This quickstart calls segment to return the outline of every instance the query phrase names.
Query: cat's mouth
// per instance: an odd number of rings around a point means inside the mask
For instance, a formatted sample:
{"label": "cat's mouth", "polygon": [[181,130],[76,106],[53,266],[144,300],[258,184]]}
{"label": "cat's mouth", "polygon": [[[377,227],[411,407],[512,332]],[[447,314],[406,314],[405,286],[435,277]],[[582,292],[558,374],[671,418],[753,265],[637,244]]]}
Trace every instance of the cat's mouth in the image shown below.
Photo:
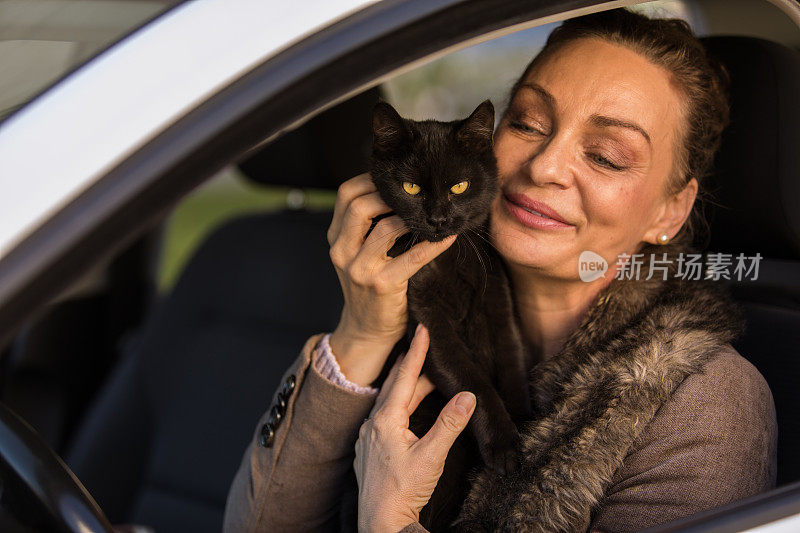
{"label": "cat's mouth", "polygon": [[471,232],[480,226],[486,217],[476,217],[471,219],[455,216],[441,224],[421,223],[414,224],[409,228],[414,236],[417,242],[423,241],[438,242],[443,240],[448,237],[455,235],[460,235]]}
{"label": "cat's mouth", "polygon": [[447,237],[456,233],[454,232],[443,233],[445,232],[441,233],[434,233],[429,236],[429,238],[425,239],[431,242],[438,242],[443,240]]}
{"label": "cat's mouth", "polygon": [[458,234],[460,232],[453,230],[445,230],[437,231],[423,230],[414,232],[417,242],[422,241],[439,242],[452,235]]}

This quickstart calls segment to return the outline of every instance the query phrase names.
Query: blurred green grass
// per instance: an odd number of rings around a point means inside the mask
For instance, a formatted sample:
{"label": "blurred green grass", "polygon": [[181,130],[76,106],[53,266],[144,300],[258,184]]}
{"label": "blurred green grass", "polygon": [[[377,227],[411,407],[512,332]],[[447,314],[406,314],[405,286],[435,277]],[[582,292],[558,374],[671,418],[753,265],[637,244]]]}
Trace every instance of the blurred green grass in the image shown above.
{"label": "blurred green grass", "polygon": [[290,205],[315,210],[332,210],[335,199],[335,191],[306,189],[301,191],[284,187],[266,187],[251,182],[242,177],[234,167],[224,170],[209,182],[186,197],[176,208],[167,220],[159,260],[157,281],[159,293],[168,292],[174,285],[186,264],[200,245],[214,229],[234,218],[247,214],[271,212],[280,210]]}

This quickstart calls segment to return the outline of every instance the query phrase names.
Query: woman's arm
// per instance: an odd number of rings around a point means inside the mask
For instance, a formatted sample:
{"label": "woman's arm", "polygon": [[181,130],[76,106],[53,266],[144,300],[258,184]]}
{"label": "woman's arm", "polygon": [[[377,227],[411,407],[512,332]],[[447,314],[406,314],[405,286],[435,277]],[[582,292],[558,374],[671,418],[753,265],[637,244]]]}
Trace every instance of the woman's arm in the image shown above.
{"label": "woman's arm", "polygon": [[769,490],[775,486],[777,429],[773,399],[768,385],[757,369],[730,347],[707,362],[702,373],[692,374],[678,387],[669,401],[664,404],[629,452],[594,515],[589,530],[600,532],[635,531],[707,510]]}
{"label": "woman's arm", "polygon": [[275,430],[271,445],[261,445],[262,428],[269,418],[271,407],[260,419],[229,492],[225,513],[224,530],[232,532],[338,530],[340,496],[354,458],[354,446],[360,425],[373,406],[377,393],[359,393],[348,390],[321,375],[312,363],[312,352],[323,335],[316,335],[307,342],[298,358],[282,377],[280,386],[273,396],[272,405],[276,405],[282,385],[294,377],[295,386],[287,401],[285,413]]}

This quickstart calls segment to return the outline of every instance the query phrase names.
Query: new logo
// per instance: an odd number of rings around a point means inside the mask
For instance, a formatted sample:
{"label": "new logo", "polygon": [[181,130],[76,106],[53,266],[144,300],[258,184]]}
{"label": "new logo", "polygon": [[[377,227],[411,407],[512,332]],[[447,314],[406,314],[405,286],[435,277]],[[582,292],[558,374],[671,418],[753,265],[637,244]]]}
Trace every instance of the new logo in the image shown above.
{"label": "new logo", "polygon": [[579,259],[579,275],[581,280],[585,282],[591,282],[603,276],[608,269],[608,263],[603,257],[596,253],[588,250],[581,252]]}

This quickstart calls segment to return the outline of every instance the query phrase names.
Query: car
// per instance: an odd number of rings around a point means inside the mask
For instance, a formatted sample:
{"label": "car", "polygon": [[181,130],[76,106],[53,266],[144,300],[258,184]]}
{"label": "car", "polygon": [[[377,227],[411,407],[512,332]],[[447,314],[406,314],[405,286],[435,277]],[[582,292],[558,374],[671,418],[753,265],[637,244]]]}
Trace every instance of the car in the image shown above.
{"label": "car", "polygon": [[[759,369],[772,389],[779,419],[778,485],[774,490],[651,529],[655,531],[796,531],[800,527],[800,417],[795,415],[800,365],[800,138],[800,3],[796,0],[702,0],[679,2],[560,0],[305,0],[301,2],[196,0],[44,1],[0,1],[0,72],[11,73],[0,82],[0,400],[0,530],[111,531],[111,523],[140,523],[162,531],[219,531],[229,486],[260,414],[265,410],[283,372],[311,333],[332,330],[342,305],[338,282],[329,260],[325,234],[337,185],[367,168],[370,108],[399,78],[481,43],[491,43],[586,13],[628,5],[687,16],[732,74],[732,121],[710,180],[715,197],[709,251],[762,255],[758,280],[728,282],[748,316],[748,332],[735,347]],[[466,91],[462,82],[444,100]]]}

